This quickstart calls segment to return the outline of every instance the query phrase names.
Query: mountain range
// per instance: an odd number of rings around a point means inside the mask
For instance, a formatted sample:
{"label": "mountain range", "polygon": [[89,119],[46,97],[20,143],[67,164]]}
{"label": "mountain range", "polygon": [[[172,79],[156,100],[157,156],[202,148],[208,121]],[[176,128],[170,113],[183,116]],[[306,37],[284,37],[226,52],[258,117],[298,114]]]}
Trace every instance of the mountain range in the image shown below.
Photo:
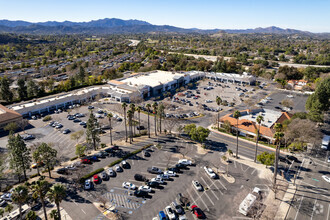
{"label": "mountain range", "polygon": [[256,33],[279,34],[313,34],[309,32],[292,29],[284,29],[274,26],[265,28],[245,29],[212,29],[206,30],[194,28],[188,29],[165,25],[154,25],[145,21],[137,20],[125,20],[114,18],[106,18],[104,19],[94,20],[87,22],[73,22],[69,21],[59,22],[55,21],[39,22],[34,23],[25,21],[20,21],[0,20],[0,33],[16,33],[39,34],[104,34],[135,33],[193,33],[212,34],[221,32],[230,33],[239,33],[243,34]]}

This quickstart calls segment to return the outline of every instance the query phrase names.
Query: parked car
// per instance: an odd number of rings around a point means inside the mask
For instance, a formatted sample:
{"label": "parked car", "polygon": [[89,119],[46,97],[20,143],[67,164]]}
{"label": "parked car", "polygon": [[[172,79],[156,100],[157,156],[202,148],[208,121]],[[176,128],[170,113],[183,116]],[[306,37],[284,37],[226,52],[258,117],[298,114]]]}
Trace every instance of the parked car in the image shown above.
{"label": "parked car", "polygon": [[192,205],[191,208],[193,212],[196,216],[198,218],[202,218],[203,217],[203,213],[201,209],[196,205]]}
{"label": "parked car", "polygon": [[82,158],[81,161],[81,163],[86,164],[91,164],[91,160],[86,158]]}
{"label": "parked car", "polygon": [[104,180],[108,180],[109,178],[109,176],[104,170],[100,175],[103,181]]}
{"label": "parked car", "polygon": [[157,174],[157,178],[159,178],[165,180],[169,180],[170,178],[170,176],[168,175],[163,174],[159,174],[158,176]]}
{"label": "parked car", "polygon": [[88,190],[92,188],[92,183],[90,179],[89,179],[85,181],[84,188],[86,190]]}
{"label": "parked car", "polygon": [[115,177],[116,176],[116,172],[112,169],[114,168],[109,168],[107,171],[110,177]]}
{"label": "parked car", "polygon": [[137,130],[145,130],[145,127],[143,126],[137,126],[137,128],[136,126]]}
{"label": "parked car", "polygon": [[183,206],[178,205],[174,200],[171,204],[172,209],[177,213],[179,214],[183,214],[184,212],[184,211],[182,207]]}
{"label": "parked car", "polygon": [[94,106],[88,106],[88,109],[94,109]]}
{"label": "parked car", "polygon": [[330,183],[330,177],[326,176],[327,175],[322,175],[322,177],[326,182]]}
{"label": "parked car", "polygon": [[167,215],[170,220],[175,220],[176,219],[176,215],[173,210],[171,206],[167,206],[166,208],[165,206],[165,210]]}
{"label": "parked car", "polygon": [[154,167],[150,167],[146,170],[150,173],[155,174],[159,174],[163,173],[161,169],[158,168],[153,166]]}
{"label": "parked car", "polygon": [[81,119],[77,118],[73,120],[74,123],[78,123],[82,122]]}
{"label": "parked car", "polygon": [[138,190],[134,191],[134,196],[139,197],[144,197],[148,196],[148,192],[141,190]]}
{"label": "parked car", "polygon": [[155,181],[150,181],[146,183],[148,187],[149,186],[153,188],[155,188],[159,186],[159,183]]}
{"label": "parked car", "polygon": [[147,181],[147,178],[144,176],[140,174],[135,174],[134,177],[135,180],[140,181]]}
{"label": "parked car", "polygon": [[41,167],[45,164],[41,161],[36,163],[33,163],[31,166],[32,169],[36,169],[37,167]]}
{"label": "parked car", "polygon": [[165,213],[163,212],[165,211],[160,211],[158,215],[159,215],[159,220],[167,220],[167,217]]}
{"label": "parked car", "polygon": [[70,129],[66,129],[61,133],[66,134],[67,134],[71,132],[71,130]]}
{"label": "parked car", "polygon": [[162,178],[158,177],[154,178],[153,178],[149,181],[154,182],[152,181],[157,182],[160,184],[164,184],[164,182]]}
{"label": "parked car", "polygon": [[146,157],[150,157],[152,155],[147,151],[143,151],[143,155]]}
{"label": "parked car", "polygon": [[12,201],[11,197],[12,195],[12,193],[10,192],[6,192],[8,193],[3,193],[5,194],[1,195],[0,199],[3,200],[8,201]]}
{"label": "parked car", "polygon": [[98,175],[96,173],[93,177],[93,182],[95,183],[99,183],[100,181],[100,179]]}
{"label": "parked car", "polygon": [[125,160],[124,159],[121,163],[121,166],[125,169],[129,169],[130,168],[130,164]]}
{"label": "parked car", "polygon": [[119,165],[115,165],[115,171],[118,172],[123,172],[122,166],[121,168]]}
{"label": "parked car", "polygon": [[168,170],[164,172],[164,175],[166,175],[170,177],[175,177],[176,176],[176,172],[174,172],[172,171]]}
{"label": "parked car", "polygon": [[4,207],[7,203],[5,200],[1,199],[0,200],[0,207]]}
{"label": "parked car", "polygon": [[201,191],[203,191],[203,187],[202,186],[198,181],[194,180],[192,180],[192,183],[196,190]]}
{"label": "parked car", "polygon": [[30,140],[35,139],[35,136],[31,134],[28,134],[23,136],[23,140]]}
{"label": "parked car", "polygon": [[183,164],[187,166],[191,166],[192,165],[192,161],[187,159],[181,159],[177,162],[180,164]]}
{"label": "parked car", "polygon": [[122,187],[127,189],[134,190],[136,189],[136,187],[133,183],[127,182],[123,182]]}
{"label": "parked car", "polygon": [[211,168],[204,166],[204,169],[209,176],[214,179],[217,177],[217,176]]}
{"label": "parked car", "polygon": [[152,190],[150,186],[144,185],[145,186],[141,186],[137,189],[143,191],[150,193]]}
{"label": "parked car", "polygon": [[61,174],[68,174],[68,172],[66,168],[60,168],[56,170],[56,173]]}

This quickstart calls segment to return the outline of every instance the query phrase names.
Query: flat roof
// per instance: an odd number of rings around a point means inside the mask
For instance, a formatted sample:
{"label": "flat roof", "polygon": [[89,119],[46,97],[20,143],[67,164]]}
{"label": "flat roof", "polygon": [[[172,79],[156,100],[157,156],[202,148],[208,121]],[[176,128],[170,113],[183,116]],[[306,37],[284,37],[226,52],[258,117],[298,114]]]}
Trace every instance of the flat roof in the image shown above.
{"label": "flat roof", "polygon": [[268,109],[255,109],[257,110],[252,110],[251,109],[250,114],[245,114],[240,117],[240,120],[246,119],[247,120],[252,121],[257,124],[256,117],[257,119],[258,115],[262,115],[264,119],[261,124],[269,128],[281,117],[282,113],[282,112],[272,110]]}
{"label": "flat roof", "polygon": [[137,87],[143,85],[147,85],[153,87],[155,87],[162,84],[167,84],[167,83],[172,81],[177,77],[182,77],[186,74],[181,73],[162,71],[156,70],[158,71],[151,72],[144,74],[133,76],[122,80],[120,81],[128,84],[126,85]]}

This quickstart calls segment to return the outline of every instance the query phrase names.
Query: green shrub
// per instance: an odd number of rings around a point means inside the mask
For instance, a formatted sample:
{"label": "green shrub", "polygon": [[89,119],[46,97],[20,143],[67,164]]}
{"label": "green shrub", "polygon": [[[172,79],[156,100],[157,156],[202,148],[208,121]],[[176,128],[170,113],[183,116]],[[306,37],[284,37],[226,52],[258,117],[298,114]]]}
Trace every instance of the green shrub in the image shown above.
{"label": "green shrub", "polygon": [[70,161],[76,160],[78,157],[79,156],[76,156],[72,158],[71,157]]}
{"label": "green shrub", "polygon": [[37,173],[36,174],[32,174],[29,178],[31,179],[40,175]]}
{"label": "green shrub", "polygon": [[105,143],[101,143],[100,147],[101,145],[101,148],[105,148],[106,146],[106,144]]}
{"label": "green shrub", "polygon": [[99,168],[101,169],[98,169],[82,177],[80,180],[81,184],[82,183],[86,182],[84,181],[90,178],[96,174],[100,173],[104,171],[104,168]]}
{"label": "green shrub", "polygon": [[109,164],[108,167],[111,167],[119,163],[125,159],[121,158],[119,159],[118,159]]}
{"label": "green shrub", "polygon": [[48,121],[52,120],[52,117],[49,115],[46,116],[41,120],[45,122]]}

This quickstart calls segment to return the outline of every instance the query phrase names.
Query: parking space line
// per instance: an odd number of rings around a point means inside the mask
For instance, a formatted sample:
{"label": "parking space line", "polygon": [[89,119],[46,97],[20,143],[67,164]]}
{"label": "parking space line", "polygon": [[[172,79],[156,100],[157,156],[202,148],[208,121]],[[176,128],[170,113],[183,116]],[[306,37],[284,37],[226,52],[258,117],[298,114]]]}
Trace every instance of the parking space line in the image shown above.
{"label": "parking space line", "polygon": [[256,170],[257,172],[257,169],[254,169],[251,173],[252,176]]}
{"label": "parking space line", "polygon": [[317,199],[315,199],[315,200],[312,213],[311,216],[311,220],[313,219],[313,215],[316,208],[315,206],[317,201]]}
{"label": "parking space line", "polygon": [[[194,187],[192,187],[194,192],[195,192],[198,197],[196,200],[197,202],[199,198],[207,209],[209,212],[209,209],[207,205],[206,204],[197,191]],[[215,204],[211,201],[213,204],[213,205]]]}
{"label": "parking space line", "polygon": [[234,163],[236,169],[237,168],[236,161],[234,159]]}
{"label": "parking space line", "polygon": [[197,204],[195,200],[194,201],[194,197],[190,194],[188,189],[187,188],[187,192],[191,199],[192,201],[193,199],[194,204]]}
{"label": "parking space line", "polygon": [[201,179],[207,186],[213,194],[217,199],[218,201],[219,199],[216,195],[211,188],[211,186],[209,186],[203,178],[202,176]]}
{"label": "parking space line", "polygon": [[327,220],[329,220],[330,209],[330,205],[329,203],[328,207]]}
{"label": "parking space line", "polygon": [[304,194],[301,198],[301,200],[297,210],[296,211],[295,220],[297,219],[301,205],[304,198]]}

